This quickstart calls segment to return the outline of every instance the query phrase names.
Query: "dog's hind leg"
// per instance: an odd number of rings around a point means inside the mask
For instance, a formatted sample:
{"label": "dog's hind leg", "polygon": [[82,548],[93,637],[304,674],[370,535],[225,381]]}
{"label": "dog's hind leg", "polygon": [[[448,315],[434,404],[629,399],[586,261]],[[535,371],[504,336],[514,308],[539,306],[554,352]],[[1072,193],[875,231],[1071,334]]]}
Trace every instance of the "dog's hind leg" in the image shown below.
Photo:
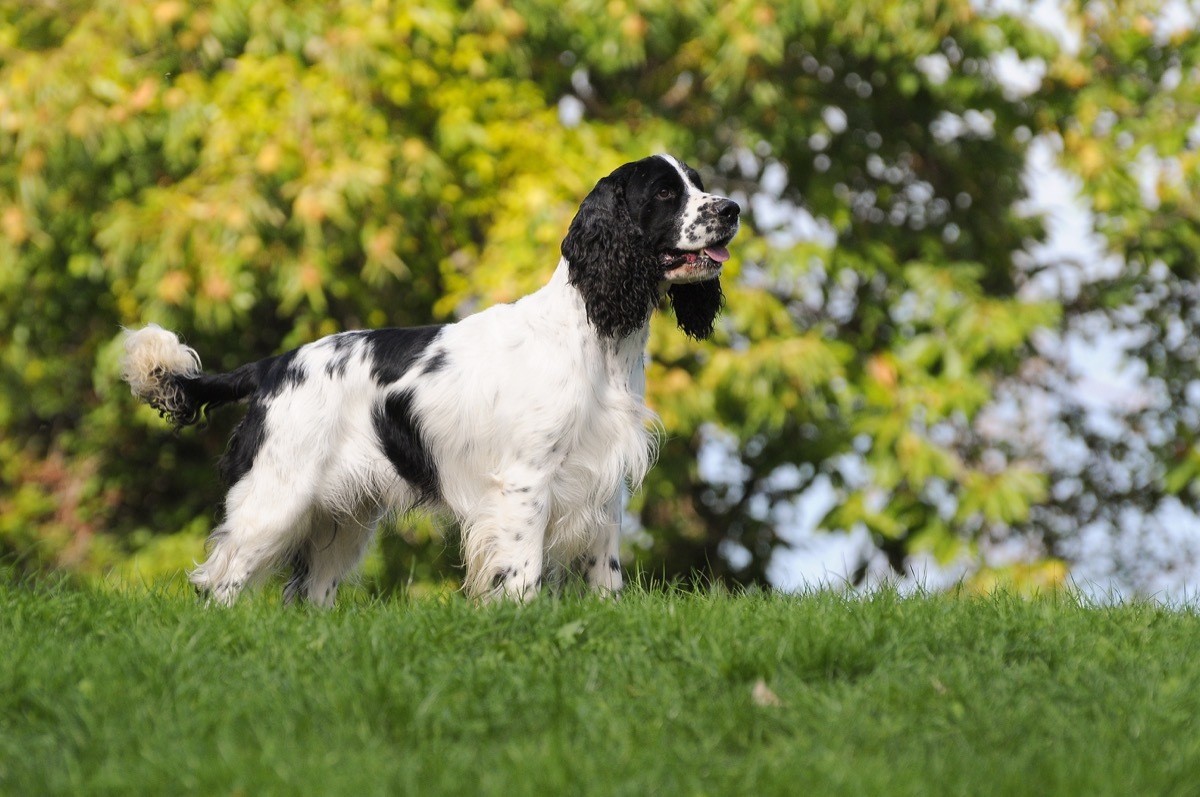
{"label": "dog's hind leg", "polygon": [[352,519],[334,520],[327,517],[321,522],[314,524],[311,533],[293,553],[291,561],[293,572],[284,589],[283,600],[286,605],[298,599],[328,608],[333,606],[339,585],[362,561],[374,537],[377,520],[373,518],[363,521]]}
{"label": "dog's hind leg", "polygon": [[243,589],[263,580],[295,550],[300,542],[310,536],[316,512],[306,499],[307,491],[296,489],[301,478],[289,479],[256,466],[231,489],[226,498],[226,519],[209,537],[207,559],[190,574],[189,578],[199,591],[218,603],[231,605]]}

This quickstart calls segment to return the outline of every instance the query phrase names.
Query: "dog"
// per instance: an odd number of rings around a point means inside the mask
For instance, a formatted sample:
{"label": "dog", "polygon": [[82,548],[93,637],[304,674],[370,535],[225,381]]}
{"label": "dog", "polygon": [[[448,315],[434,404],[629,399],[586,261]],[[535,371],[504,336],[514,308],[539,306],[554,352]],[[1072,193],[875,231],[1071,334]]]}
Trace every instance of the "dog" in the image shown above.
{"label": "dog", "polygon": [[331,607],[339,584],[360,563],[382,518],[420,508],[446,511],[461,525],[466,594],[478,599],[527,600],[575,572],[597,593],[616,593],[623,583],[618,555],[622,487],[638,488],[657,451],[656,416],[644,403],[646,349],[651,314],[668,296],[680,329],[695,340],[709,337],[724,300],[719,278],[739,225],[739,204],[705,191],[698,172],[669,155],[657,155],[624,165],[599,181],[580,206],[561,245],[561,257],[548,285],[512,304],[498,305],[447,325],[346,331],[220,374],[202,372],[200,357],[174,333],[153,324],[125,332],[122,375],[134,394],[179,427],[195,424],[217,407],[241,401],[249,405],[219,465],[227,491],[223,520],[208,538],[206,559],[191,572],[190,581],[211,600],[225,605],[280,566],[292,566],[283,597]]}

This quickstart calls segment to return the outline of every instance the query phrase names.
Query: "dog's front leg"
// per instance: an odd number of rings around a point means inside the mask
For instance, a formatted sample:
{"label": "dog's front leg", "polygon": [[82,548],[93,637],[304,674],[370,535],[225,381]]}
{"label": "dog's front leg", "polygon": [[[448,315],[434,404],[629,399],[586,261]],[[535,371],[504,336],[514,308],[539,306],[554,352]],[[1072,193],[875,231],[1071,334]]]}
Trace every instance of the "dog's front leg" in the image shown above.
{"label": "dog's front leg", "polygon": [[473,597],[486,600],[505,598],[525,602],[536,596],[542,585],[545,536],[549,513],[549,498],[546,488],[537,474],[516,471],[494,478],[487,495],[471,518],[463,524],[463,542],[467,571],[465,585],[467,593]]}
{"label": "dog's front leg", "polygon": [[622,589],[623,583],[619,557],[619,546],[621,523],[621,495],[612,498],[606,509],[604,527],[596,534],[582,563],[581,569],[589,589],[602,595],[614,595]]}

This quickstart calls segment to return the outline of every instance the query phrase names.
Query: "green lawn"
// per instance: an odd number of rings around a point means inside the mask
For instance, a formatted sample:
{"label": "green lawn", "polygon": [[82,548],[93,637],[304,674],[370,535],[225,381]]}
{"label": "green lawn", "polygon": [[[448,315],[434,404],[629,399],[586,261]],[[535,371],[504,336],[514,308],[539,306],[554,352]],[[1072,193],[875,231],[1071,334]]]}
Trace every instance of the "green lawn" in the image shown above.
{"label": "green lawn", "polygon": [[474,607],[460,597],[375,603],[360,596],[331,612],[279,607],[276,594],[260,593],[231,610],[209,609],[169,590],[125,594],[4,584],[0,589],[0,792],[7,794],[293,794],[902,795],[1197,795],[1200,786],[1200,616],[1148,604],[1092,608],[1067,597],[1046,598],[810,594],[805,596],[650,593],[634,590],[618,602],[543,598],[528,606]]}

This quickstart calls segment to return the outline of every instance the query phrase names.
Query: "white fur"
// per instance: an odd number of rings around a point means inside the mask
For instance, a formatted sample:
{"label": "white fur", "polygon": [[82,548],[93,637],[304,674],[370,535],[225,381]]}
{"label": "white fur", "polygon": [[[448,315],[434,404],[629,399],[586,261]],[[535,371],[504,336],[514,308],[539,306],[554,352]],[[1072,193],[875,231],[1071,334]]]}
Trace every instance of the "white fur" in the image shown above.
{"label": "white fur", "polygon": [[[434,375],[418,396],[428,442],[441,452],[443,499],[464,526],[464,551],[468,572],[466,589],[473,594],[484,594],[497,567],[517,568],[505,585],[509,595],[527,597],[544,569],[561,570],[580,557],[606,564],[617,555],[620,487],[625,481],[636,487],[650,466],[653,445],[647,428],[654,415],[644,405],[644,351],[648,330],[618,341],[602,340],[590,331],[578,293],[567,284],[567,265],[563,261],[548,286],[514,304],[475,315],[449,328],[443,339],[453,352],[450,369]],[[619,589],[620,573],[597,587]]]}
{"label": "white fur", "polygon": [[[301,347],[293,364],[305,373],[304,381],[267,401],[265,438],[249,472],[231,487],[226,499],[225,519],[210,538],[210,557],[191,574],[192,582],[226,604],[301,548],[311,559],[309,582],[296,588],[316,603],[331,604],[339,581],[360,561],[382,516],[410,509],[420,496],[399,476],[381,449],[371,413],[383,393],[415,388],[415,408],[440,475],[442,508],[461,523],[469,595],[501,594],[524,600],[537,593],[544,572],[554,577],[576,566],[594,589],[610,593],[623,585],[620,571],[610,565],[618,555],[622,484],[637,488],[653,460],[655,415],[644,405],[644,351],[649,329],[619,340],[600,338],[590,329],[580,295],[567,281],[567,262],[562,260],[547,286],[511,305],[496,306],[446,327],[425,353],[441,348],[448,352],[447,366],[429,375],[414,365],[397,383],[381,388],[372,375],[365,347],[351,348],[343,372],[332,378],[325,370],[335,355],[334,336]],[[154,374],[166,364],[197,374],[199,358],[170,332],[151,326],[126,335],[125,375],[135,394],[147,399],[159,385]],[[491,582],[500,569],[507,574],[501,590]]]}
{"label": "white fur", "polygon": [[130,386],[132,394],[146,401],[156,400],[171,402],[170,390],[162,378],[167,374],[192,376],[201,372],[200,356],[192,349],[182,344],[176,335],[156,324],[152,323],[137,331],[125,330],[124,346],[126,354],[122,362],[122,377]]}

